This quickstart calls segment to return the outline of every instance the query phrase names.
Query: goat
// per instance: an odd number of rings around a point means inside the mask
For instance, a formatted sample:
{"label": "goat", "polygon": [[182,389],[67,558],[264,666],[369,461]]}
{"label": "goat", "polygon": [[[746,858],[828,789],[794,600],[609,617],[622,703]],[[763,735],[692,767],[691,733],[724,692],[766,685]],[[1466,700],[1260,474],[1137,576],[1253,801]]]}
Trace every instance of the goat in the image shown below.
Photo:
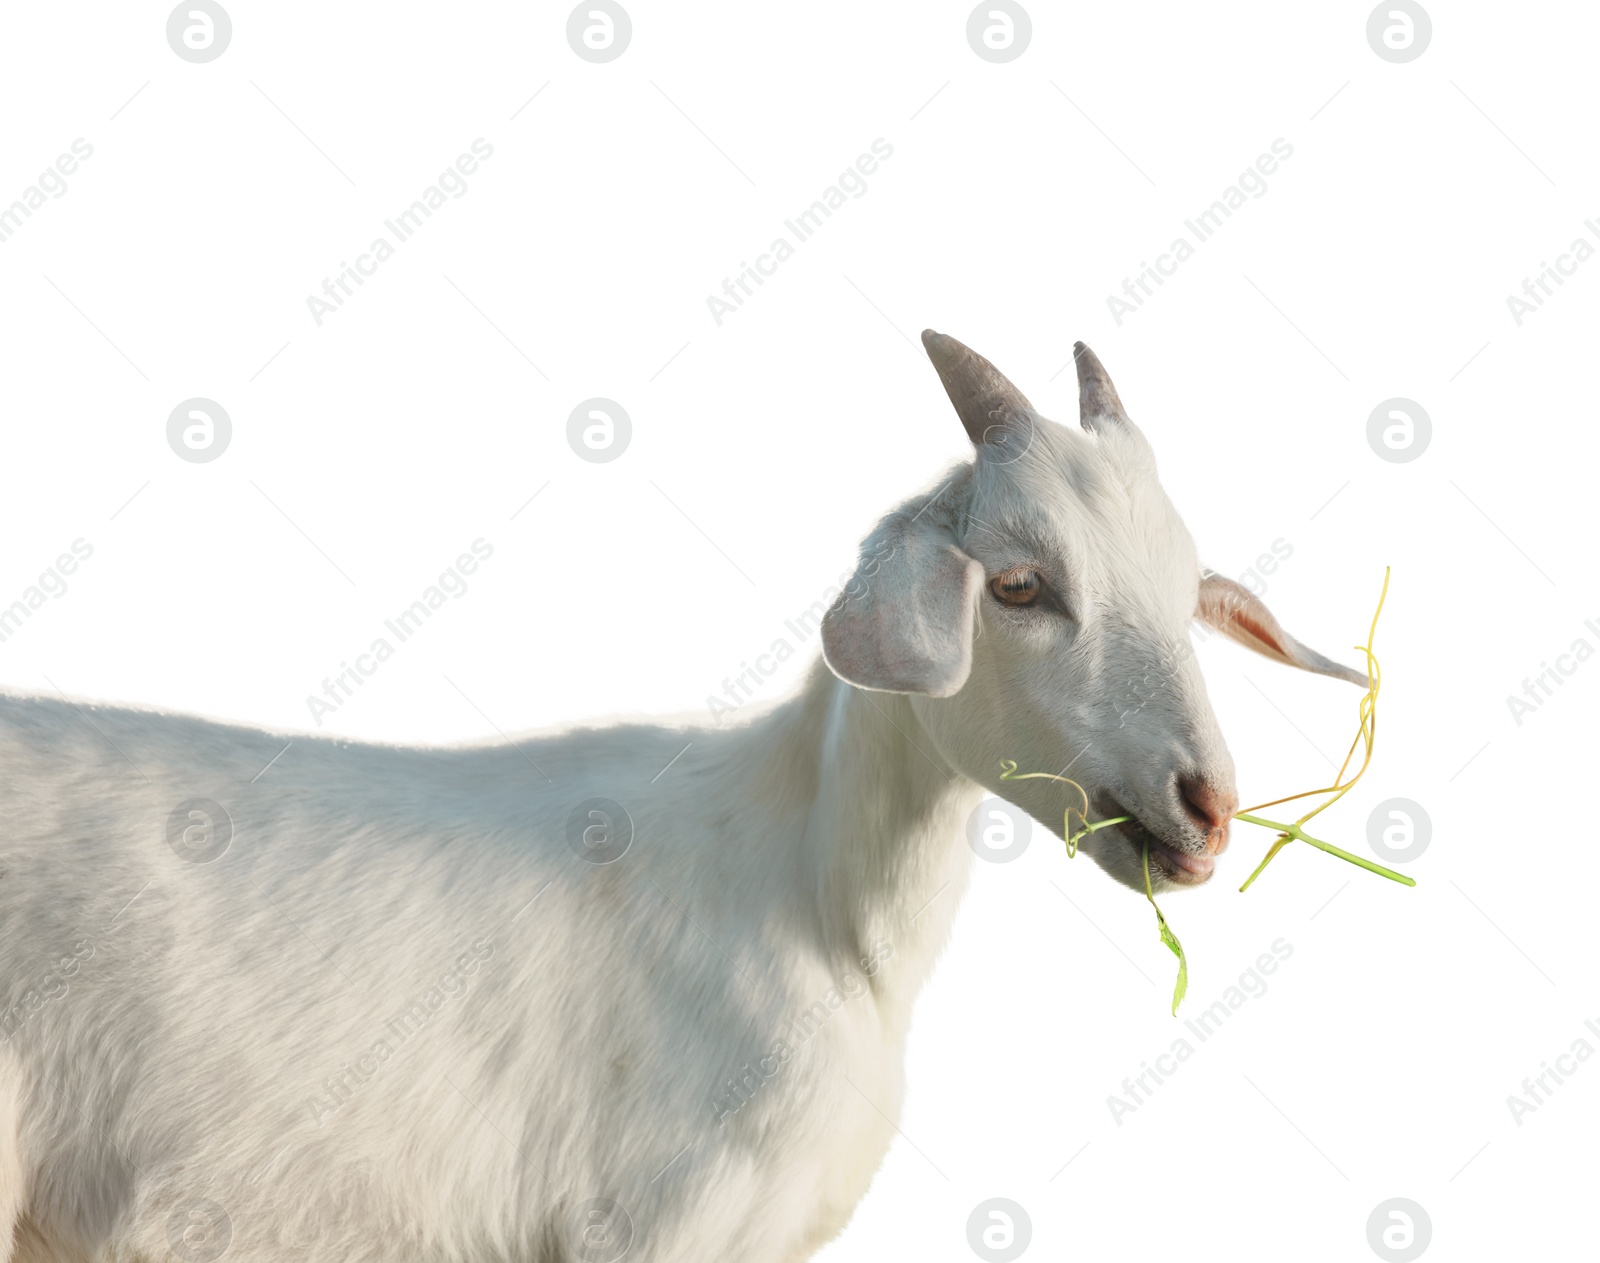
{"label": "goat", "polygon": [[[986,792],[1060,827],[1061,791],[1041,781],[999,781],[1000,756],[1040,770],[1071,766],[1098,815],[1137,817],[1082,844],[1112,878],[1143,890],[1142,846],[1159,890],[1206,881],[1236,805],[1232,767],[1187,640],[1195,616],[1271,658],[1364,684],[1364,677],[1303,647],[1241,586],[1201,570],[1191,538],[1158,482],[1151,452],[1094,353],[1077,344],[1082,431],[1047,422],[986,359],[932,330],[922,338],[976,454],[880,520],[822,625],[823,653],[795,697],[724,730],[638,725],[587,729],[475,748],[411,749],[302,737],[276,762],[284,737],[182,716],[14,696],[0,704],[0,1263],[106,1258],[360,1263],[463,1260],[798,1263],[838,1233],[867,1189],[893,1137],[911,1005],[949,934],[971,859],[962,824]],[[1131,723],[1123,696],[1130,680],[1147,681]]]}

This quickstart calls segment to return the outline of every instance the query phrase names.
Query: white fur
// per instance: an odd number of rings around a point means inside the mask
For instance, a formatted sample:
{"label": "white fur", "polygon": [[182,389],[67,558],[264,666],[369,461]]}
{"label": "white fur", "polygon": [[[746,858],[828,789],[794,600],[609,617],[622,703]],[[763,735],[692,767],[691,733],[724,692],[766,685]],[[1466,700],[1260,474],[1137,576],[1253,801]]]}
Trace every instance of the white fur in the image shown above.
{"label": "white fur", "polygon": [[[24,1018],[0,1051],[0,1215],[19,1209],[53,1253],[22,1248],[17,1258],[168,1258],[168,1219],[185,1199],[204,1196],[225,1208],[234,1235],[228,1258],[270,1260],[579,1259],[573,1211],[591,1197],[615,1198],[635,1225],[630,1260],[800,1260],[843,1226],[889,1145],[910,1003],[947,934],[966,875],[961,824],[978,790],[930,763],[898,730],[916,728],[905,697],[870,697],[817,669],[800,697],[736,732],[621,727],[518,742],[524,754],[505,746],[427,752],[302,738],[254,784],[285,738],[183,717],[10,698],[0,703],[6,837],[0,848],[0,975]],[[585,863],[565,843],[569,811],[591,795],[623,802],[637,830],[628,853],[609,865]],[[165,842],[172,808],[195,795],[223,803],[237,828],[229,851],[208,865],[181,860]],[[404,1043],[389,1025],[468,954],[484,957]],[[330,1115],[310,1104],[336,1100],[326,1081],[384,1038],[395,1047],[386,1060]],[[794,1051],[771,1078],[745,1079],[743,1106],[727,1084],[783,1041]],[[694,745],[658,782],[650,780],[692,738]]]}
{"label": "white fur", "polygon": [[[580,1216],[588,1200],[611,1198],[628,1213],[637,1263],[799,1263],[836,1233],[864,1193],[894,1134],[910,1008],[949,933],[971,860],[963,825],[987,784],[1059,829],[1065,792],[1047,782],[998,782],[998,759],[1072,775],[1125,804],[1174,848],[1204,845],[1173,787],[1178,773],[1232,776],[1184,636],[1197,599],[1200,567],[1136,430],[1083,434],[1043,423],[1023,459],[978,459],[888,518],[865,550],[862,569],[829,633],[830,656],[915,681],[919,644],[929,659],[925,693],[868,691],[816,664],[799,694],[736,730],[622,725],[460,749],[406,749],[301,737],[263,774],[288,738],[169,714],[0,698],[0,1035],[0,1263],[16,1217],[16,1260],[145,1259],[204,1258],[217,1205],[227,1217],[228,1259],[314,1263],[490,1259],[550,1263],[611,1257]],[[591,796],[621,802],[635,826],[626,855],[597,865],[568,846],[569,816]],[[1031,558],[1074,598],[1072,620],[1000,608],[985,576]],[[191,863],[167,844],[173,809],[196,796],[224,805],[235,833],[221,858]],[[874,646],[903,600],[940,574],[957,576],[960,598],[918,601],[919,631]],[[1091,854],[1131,884],[1136,848],[1105,833]]]}

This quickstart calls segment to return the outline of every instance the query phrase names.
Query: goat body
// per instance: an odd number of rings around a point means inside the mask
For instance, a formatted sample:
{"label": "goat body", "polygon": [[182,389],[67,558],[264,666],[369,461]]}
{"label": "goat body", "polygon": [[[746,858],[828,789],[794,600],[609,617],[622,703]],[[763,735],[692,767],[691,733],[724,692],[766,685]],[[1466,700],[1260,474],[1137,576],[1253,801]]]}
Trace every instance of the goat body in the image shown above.
{"label": "goat body", "polygon": [[[844,1224],[891,1140],[910,1003],[947,934],[970,857],[959,826],[979,791],[918,751],[906,698],[855,691],[818,664],[801,694],[736,731],[623,726],[474,749],[408,749],[300,738],[262,775],[288,738],[181,717],[19,698],[0,699],[0,865],[0,1254],[17,1217],[17,1259],[217,1257],[259,1260],[610,1259],[614,1248],[649,1262],[803,1259]],[[598,835],[584,805],[598,798],[620,805]]]}
{"label": "goat body", "polygon": [[880,1164],[894,1131],[910,1008],[948,934],[971,859],[961,828],[985,787],[1061,830],[1063,790],[1047,780],[999,781],[1002,757],[1036,770],[1070,766],[1093,816],[1127,818],[1084,841],[1083,851],[1133,889],[1191,887],[1209,880],[1237,802],[1232,767],[1187,638],[1196,617],[1273,660],[1366,684],[1288,635],[1253,594],[1201,568],[1193,541],[1156,479],[1153,455],[1092,351],[1077,345],[1082,432],[1048,423],[987,360],[932,330],[923,338],[977,457],[881,520],[821,627],[824,654],[798,695],[738,729],[614,726],[467,750],[419,750],[284,737],[170,715],[0,698],[0,1262],[184,1259],[556,1263],[799,1263],[840,1230]]}

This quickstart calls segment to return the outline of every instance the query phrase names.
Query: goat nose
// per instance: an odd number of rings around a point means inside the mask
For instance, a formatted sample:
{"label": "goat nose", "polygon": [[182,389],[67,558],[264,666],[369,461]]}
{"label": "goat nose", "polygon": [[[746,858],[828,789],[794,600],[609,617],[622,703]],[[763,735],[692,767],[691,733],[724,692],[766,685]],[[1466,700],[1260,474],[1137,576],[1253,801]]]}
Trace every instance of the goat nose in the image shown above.
{"label": "goat nose", "polygon": [[1228,823],[1238,807],[1237,794],[1231,789],[1221,789],[1201,777],[1180,776],[1178,780],[1179,791],[1189,815],[1207,832],[1206,851],[1215,855],[1226,848],[1228,837]]}

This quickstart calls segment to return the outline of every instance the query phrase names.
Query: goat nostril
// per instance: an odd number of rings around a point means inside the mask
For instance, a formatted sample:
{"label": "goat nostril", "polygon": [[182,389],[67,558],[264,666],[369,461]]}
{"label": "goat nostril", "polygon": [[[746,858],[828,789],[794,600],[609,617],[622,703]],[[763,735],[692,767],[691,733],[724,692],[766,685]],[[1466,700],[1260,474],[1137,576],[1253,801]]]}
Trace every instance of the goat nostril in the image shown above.
{"label": "goat nostril", "polygon": [[1238,807],[1237,794],[1231,790],[1220,790],[1209,782],[1199,777],[1179,777],[1178,784],[1180,794],[1191,816],[1209,833],[1221,834]]}

